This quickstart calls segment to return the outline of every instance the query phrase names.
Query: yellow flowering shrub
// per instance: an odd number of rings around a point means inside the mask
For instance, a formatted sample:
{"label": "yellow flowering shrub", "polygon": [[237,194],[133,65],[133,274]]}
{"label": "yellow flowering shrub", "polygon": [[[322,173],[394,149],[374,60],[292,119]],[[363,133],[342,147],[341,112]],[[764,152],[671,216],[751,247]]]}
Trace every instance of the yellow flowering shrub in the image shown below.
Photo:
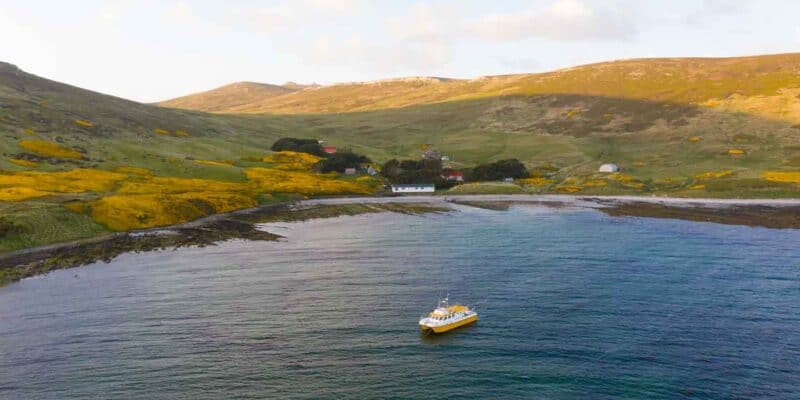
{"label": "yellow flowering shrub", "polygon": [[702,137],[698,136],[692,136],[688,138],[688,141],[693,142],[698,142],[702,140]]}
{"label": "yellow flowering shrub", "polygon": [[696,184],[698,185],[694,185],[689,188],[690,189],[694,190],[698,190],[705,189],[706,186],[703,184]]}
{"label": "yellow flowering shrub", "polygon": [[252,207],[257,204],[253,198],[246,195],[235,193],[192,192],[175,194],[140,194],[107,196],[91,203],[91,216],[97,222],[106,226],[110,229],[120,231],[139,229],[182,223],[215,213],[227,212],[238,209]]}
{"label": "yellow flowering shrub", "polygon": [[525,178],[517,180],[520,184],[532,186],[540,186],[554,183],[554,180],[549,179],[542,177],[531,177],[529,178]]}
{"label": "yellow flowering shrub", "polygon": [[152,175],[152,171],[144,168],[129,166],[118,166],[112,171],[125,174],[145,176]]}
{"label": "yellow flowering shrub", "polygon": [[313,165],[322,160],[322,158],[308,153],[289,151],[282,151],[278,152],[275,152],[267,156],[262,159],[263,162],[276,164],[272,167],[284,170],[310,170]]}
{"label": "yellow flowering shrub", "polygon": [[244,183],[225,182],[221,181],[207,179],[187,178],[165,177],[154,176],[136,180],[130,180],[123,182],[117,190],[118,193],[125,194],[153,194],[174,193],[197,192],[244,192],[249,190],[249,186]]}
{"label": "yellow flowering shrub", "polygon": [[156,128],[152,131],[155,133],[161,135],[169,135],[170,133],[170,131],[162,128]]}
{"label": "yellow flowering shrub", "polygon": [[61,193],[104,192],[111,191],[117,183],[125,179],[127,175],[108,171],[93,169],[74,169],[69,171],[53,172],[24,171],[0,174],[0,188],[28,188],[43,191]]}
{"label": "yellow flowering shrub", "polygon": [[794,172],[772,171],[767,171],[762,174],[762,176],[765,180],[774,182],[793,183],[800,183],[800,172]]}
{"label": "yellow flowering shrub", "polygon": [[39,140],[23,140],[19,142],[19,146],[26,150],[39,155],[48,157],[68,159],[81,159],[82,155],[80,152],[64,147],[57,143]]}
{"label": "yellow flowering shrub", "polygon": [[47,192],[34,189],[26,187],[11,187],[9,188],[0,188],[0,201],[6,201],[13,202],[25,200],[45,196],[51,194]]}
{"label": "yellow flowering shrub", "polygon": [[732,175],[734,171],[728,170],[723,170],[719,171],[714,171],[706,172],[694,175],[693,178],[700,181],[703,180],[707,180],[716,179]]}
{"label": "yellow flowering shrub", "polygon": [[575,185],[563,185],[565,186],[560,186],[556,188],[557,193],[558,192],[567,193],[575,193],[580,191],[583,190],[583,187]]}
{"label": "yellow flowering shrub", "polygon": [[645,184],[638,179],[630,175],[625,174],[621,173],[615,173],[610,175],[611,179],[624,186],[637,189],[641,189],[645,188]]}
{"label": "yellow flowering shrub", "polygon": [[30,168],[37,167],[39,164],[36,162],[22,159],[18,159],[14,158],[9,160],[12,163],[19,166],[28,167],[32,167]]}
{"label": "yellow flowering shrub", "polygon": [[90,128],[94,126],[93,123],[87,120],[81,119],[75,119],[74,122],[77,126],[84,128]]}
{"label": "yellow flowering shrub", "polygon": [[189,137],[190,135],[187,131],[183,130],[177,130],[174,132],[174,136],[179,137],[186,138],[184,137]]}
{"label": "yellow flowering shrub", "polygon": [[608,182],[606,180],[600,179],[594,179],[588,181],[584,183],[584,186],[589,187],[602,187],[607,186]]}
{"label": "yellow flowering shrub", "polygon": [[232,166],[234,162],[235,161],[229,160],[222,160],[218,161],[208,160],[194,160],[194,162],[200,164],[204,165],[217,166]]}
{"label": "yellow flowering shrub", "polygon": [[744,155],[745,153],[745,151],[740,149],[729,149],[728,152],[729,155],[734,156]]}
{"label": "yellow flowering shrub", "polygon": [[265,192],[297,193],[307,195],[338,194],[370,194],[376,190],[368,185],[355,182],[335,179],[336,174],[317,174],[309,172],[281,170],[270,168],[257,168],[246,168],[245,173],[248,179],[258,191]]}

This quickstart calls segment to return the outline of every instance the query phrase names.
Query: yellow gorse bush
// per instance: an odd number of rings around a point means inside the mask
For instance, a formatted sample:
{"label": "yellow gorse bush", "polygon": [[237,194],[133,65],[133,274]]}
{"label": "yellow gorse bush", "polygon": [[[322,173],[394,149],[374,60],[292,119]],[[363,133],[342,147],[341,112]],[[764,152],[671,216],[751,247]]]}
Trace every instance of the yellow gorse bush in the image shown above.
{"label": "yellow gorse bush", "polygon": [[744,155],[745,153],[745,151],[740,149],[729,149],[728,152],[728,154],[733,156]]}
{"label": "yellow gorse bush", "polygon": [[170,131],[162,128],[155,128],[153,131],[154,133],[162,135],[169,135],[170,133]]}
{"label": "yellow gorse bush", "polygon": [[716,179],[732,175],[734,171],[728,170],[722,170],[720,171],[714,171],[706,172],[694,175],[692,179],[699,180],[707,180]]}
{"label": "yellow gorse bush", "polygon": [[127,178],[127,175],[108,171],[93,169],[74,169],[69,171],[53,172],[21,171],[12,173],[0,174],[0,188],[26,188],[48,192],[65,193],[100,192],[107,192],[112,190],[117,183]]}
{"label": "yellow gorse bush", "polygon": [[261,160],[266,163],[276,164],[272,167],[285,170],[310,170],[313,166],[315,164],[322,160],[322,158],[308,153],[288,151],[281,151],[270,154]]}
{"label": "yellow gorse bush", "polygon": [[589,187],[602,187],[607,186],[608,182],[606,180],[600,179],[594,179],[588,181],[584,183],[584,186]]}
{"label": "yellow gorse bush", "polygon": [[565,186],[560,186],[556,188],[557,193],[558,192],[569,193],[575,193],[580,191],[583,190],[583,186],[571,185],[563,185]]}
{"label": "yellow gorse bush", "polygon": [[693,142],[698,142],[702,140],[703,139],[699,136],[692,136],[688,138],[688,141]]}
{"label": "yellow gorse bush", "polygon": [[49,157],[67,159],[81,159],[82,155],[80,152],[64,147],[57,143],[39,140],[24,140],[19,142],[19,146],[26,150],[39,155]]}
{"label": "yellow gorse bush", "polygon": [[257,204],[253,198],[246,195],[235,193],[192,192],[176,194],[147,194],[117,195],[107,196],[91,203],[91,216],[95,221],[104,225],[113,230],[122,231],[169,225],[185,222],[215,213],[232,211],[238,209],[252,207]]}
{"label": "yellow gorse bush", "polygon": [[251,188],[247,183],[241,183],[227,182],[207,179],[164,177],[154,176],[136,180],[130,180],[123,182],[117,190],[118,193],[125,194],[158,194],[175,193],[198,192],[247,192]]}
{"label": "yellow gorse bush", "polygon": [[90,128],[94,126],[93,123],[87,120],[81,119],[75,119],[74,122],[77,125],[84,128]]}
{"label": "yellow gorse bush", "polygon": [[25,187],[12,187],[8,188],[0,188],[0,201],[8,201],[13,202],[25,200],[45,196],[51,194],[47,192]]}
{"label": "yellow gorse bush", "polygon": [[117,172],[119,173],[137,175],[144,176],[153,175],[152,171],[144,168],[129,166],[121,166],[114,168],[113,172]]}
{"label": "yellow gorse bush", "polygon": [[374,193],[375,189],[367,185],[349,181],[335,180],[336,174],[317,174],[309,172],[281,170],[268,168],[249,168],[245,170],[245,174],[256,190],[263,192],[298,193],[306,195],[345,194],[369,194]]}
{"label": "yellow gorse bush", "polygon": [[199,164],[213,166],[223,166],[228,167],[233,165],[235,161],[229,160],[222,160],[218,161],[208,160],[194,160],[194,162]]}
{"label": "yellow gorse bush", "polygon": [[610,175],[611,179],[624,186],[637,189],[641,189],[645,188],[645,184],[638,179],[630,175],[625,174],[621,173],[615,173]]}
{"label": "yellow gorse bush", "polygon": [[531,178],[527,178],[519,179],[518,182],[524,185],[536,186],[540,186],[554,183],[554,181],[553,180],[541,177],[529,177]]}
{"label": "yellow gorse bush", "polygon": [[762,174],[762,177],[766,180],[774,182],[793,183],[800,183],[800,172],[794,172],[772,171],[767,171]]}
{"label": "yellow gorse bush", "polygon": [[9,160],[12,163],[19,166],[28,167],[32,167],[30,168],[37,167],[39,164],[36,162],[22,159],[18,159],[14,158]]}

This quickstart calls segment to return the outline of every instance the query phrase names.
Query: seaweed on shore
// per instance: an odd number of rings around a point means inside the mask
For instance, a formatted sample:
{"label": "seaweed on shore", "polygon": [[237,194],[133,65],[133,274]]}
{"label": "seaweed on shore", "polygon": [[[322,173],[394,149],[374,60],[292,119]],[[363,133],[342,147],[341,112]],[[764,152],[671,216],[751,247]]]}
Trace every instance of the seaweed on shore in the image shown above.
{"label": "seaweed on shore", "polygon": [[613,203],[609,207],[599,208],[603,212],[612,216],[625,216],[676,219],[734,225],[756,226],[777,229],[800,229],[800,207],[796,206],[735,205],[716,207],[705,207],[699,206],[685,207],[641,202]]}

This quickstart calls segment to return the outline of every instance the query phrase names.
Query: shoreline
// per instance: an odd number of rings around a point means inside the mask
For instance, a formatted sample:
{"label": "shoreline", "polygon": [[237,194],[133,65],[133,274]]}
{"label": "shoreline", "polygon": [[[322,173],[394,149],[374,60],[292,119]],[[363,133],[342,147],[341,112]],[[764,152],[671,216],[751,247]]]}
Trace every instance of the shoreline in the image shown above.
{"label": "shoreline", "polygon": [[26,277],[47,273],[51,270],[74,267],[102,260],[107,261],[123,253],[193,246],[205,246],[232,239],[261,240],[277,240],[281,236],[257,229],[256,224],[267,222],[294,221],[378,212],[395,212],[418,215],[428,213],[455,211],[452,205],[503,211],[515,205],[538,205],[551,207],[595,209],[613,217],[640,217],[678,219],[734,225],[742,225],[781,229],[800,229],[800,199],[731,199],[612,196],[534,195],[529,194],[509,195],[488,195],[425,195],[366,197],[339,197],[311,199],[271,204],[225,213],[211,215],[181,224],[133,231],[110,233],[95,237],[28,248],[0,254],[0,287]]}

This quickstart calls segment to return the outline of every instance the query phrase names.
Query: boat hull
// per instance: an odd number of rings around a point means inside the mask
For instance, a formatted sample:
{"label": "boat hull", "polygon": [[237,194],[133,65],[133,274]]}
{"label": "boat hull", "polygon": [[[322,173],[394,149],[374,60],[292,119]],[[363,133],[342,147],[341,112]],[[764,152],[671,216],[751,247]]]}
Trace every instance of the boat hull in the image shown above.
{"label": "boat hull", "polygon": [[454,329],[476,322],[478,319],[478,315],[473,315],[463,319],[446,325],[434,326],[420,325],[420,329],[424,332],[441,333],[447,332]]}

